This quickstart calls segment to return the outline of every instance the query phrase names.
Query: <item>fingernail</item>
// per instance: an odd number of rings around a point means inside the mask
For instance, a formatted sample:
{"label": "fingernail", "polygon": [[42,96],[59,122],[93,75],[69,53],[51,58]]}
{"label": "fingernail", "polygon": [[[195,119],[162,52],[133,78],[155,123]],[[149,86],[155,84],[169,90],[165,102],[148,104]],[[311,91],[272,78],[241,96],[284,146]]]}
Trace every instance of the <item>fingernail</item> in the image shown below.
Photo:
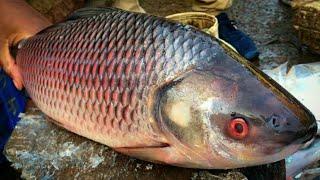
{"label": "fingernail", "polygon": [[22,88],[21,83],[20,83],[15,80],[13,80],[13,82],[15,86],[18,90],[21,90]]}

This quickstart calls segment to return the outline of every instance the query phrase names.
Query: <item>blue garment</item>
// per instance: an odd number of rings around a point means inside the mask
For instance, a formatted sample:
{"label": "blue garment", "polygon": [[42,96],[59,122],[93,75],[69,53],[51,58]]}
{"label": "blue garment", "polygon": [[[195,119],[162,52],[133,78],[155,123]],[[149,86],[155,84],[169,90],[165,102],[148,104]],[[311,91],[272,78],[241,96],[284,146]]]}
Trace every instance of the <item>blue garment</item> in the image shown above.
{"label": "blue garment", "polygon": [[253,60],[259,56],[259,53],[254,42],[253,41],[250,37],[241,31],[235,28],[234,23],[234,21],[230,20],[228,17],[226,13],[222,13],[217,16],[217,17],[219,25],[218,28],[219,33],[219,37],[233,46],[239,53],[241,55],[247,59],[249,60]]}
{"label": "blue garment", "polygon": [[23,92],[16,89],[11,78],[0,68],[0,153],[1,151],[0,158],[0,163],[1,163],[7,160],[6,159],[2,153],[5,145],[9,138],[15,126],[19,120],[19,116],[18,118],[19,113],[24,112],[26,105],[27,98]]}

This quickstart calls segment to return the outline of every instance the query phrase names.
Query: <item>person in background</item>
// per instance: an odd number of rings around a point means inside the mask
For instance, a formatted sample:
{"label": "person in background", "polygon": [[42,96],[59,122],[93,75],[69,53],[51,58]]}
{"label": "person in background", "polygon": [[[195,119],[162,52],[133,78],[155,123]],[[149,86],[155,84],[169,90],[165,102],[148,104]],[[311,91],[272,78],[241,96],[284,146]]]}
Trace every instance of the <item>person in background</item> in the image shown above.
{"label": "person in background", "polygon": [[235,21],[229,19],[228,15],[224,11],[232,6],[233,0],[193,0],[192,9],[194,11],[201,12],[205,12],[212,15],[216,16],[219,26],[218,24],[219,37],[230,44],[244,57],[249,61],[253,61],[257,59],[259,55],[259,53],[255,44],[251,38],[243,32],[236,28]]}
{"label": "person in background", "polygon": [[205,12],[216,16],[223,12],[225,10],[231,7],[233,0],[193,0],[192,5],[192,10],[198,12]]}

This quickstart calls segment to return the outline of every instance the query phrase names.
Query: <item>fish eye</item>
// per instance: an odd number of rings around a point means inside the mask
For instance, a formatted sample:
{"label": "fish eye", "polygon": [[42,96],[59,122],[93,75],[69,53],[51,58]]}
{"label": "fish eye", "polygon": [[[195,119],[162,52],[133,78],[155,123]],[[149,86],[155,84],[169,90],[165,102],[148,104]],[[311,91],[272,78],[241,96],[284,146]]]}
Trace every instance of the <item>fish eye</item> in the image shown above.
{"label": "fish eye", "polygon": [[247,122],[242,118],[238,118],[240,117],[232,119],[229,123],[228,128],[229,135],[233,138],[239,140],[244,138],[248,135],[249,131],[249,128]]}

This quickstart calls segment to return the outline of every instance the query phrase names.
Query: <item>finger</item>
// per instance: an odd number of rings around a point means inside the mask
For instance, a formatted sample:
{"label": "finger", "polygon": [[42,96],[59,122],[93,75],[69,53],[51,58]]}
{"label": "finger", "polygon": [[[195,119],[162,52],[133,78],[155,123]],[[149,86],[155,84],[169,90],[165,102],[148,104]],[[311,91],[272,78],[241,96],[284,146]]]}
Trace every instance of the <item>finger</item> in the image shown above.
{"label": "finger", "polygon": [[10,67],[12,66],[13,62],[11,58],[8,58],[9,48],[8,50],[9,45],[8,40],[6,40],[0,39],[0,64],[3,69],[4,69],[7,74],[10,74]]}
{"label": "finger", "polygon": [[18,67],[16,64],[14,64],[11,71],[12,72],[12,76],[13,82],[17,89],[22,90],[23,86],[23,81],[20,69]]}
{"label": "finger", "polygon": [[1,65],[5,72],[12,78],[15,85],[18,89],[22,89],[23,85],[22,84],[22,77],[19,70],[18,66],[15,64],[15,60],[14,59],[11,55],[9,51],[9,46],[8,41],[3,41],[1,42],[0,43],[0,59]]}

